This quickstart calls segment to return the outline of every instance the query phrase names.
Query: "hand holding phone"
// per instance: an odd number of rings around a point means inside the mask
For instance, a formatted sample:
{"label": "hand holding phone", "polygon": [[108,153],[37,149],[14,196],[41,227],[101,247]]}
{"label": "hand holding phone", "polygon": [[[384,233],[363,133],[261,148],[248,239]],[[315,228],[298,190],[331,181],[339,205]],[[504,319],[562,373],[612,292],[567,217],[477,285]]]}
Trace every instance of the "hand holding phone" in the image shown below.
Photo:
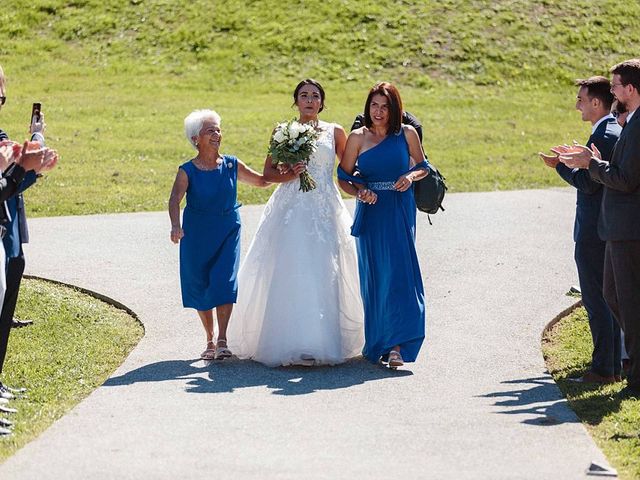
{"label": "hand holding phone", "polygon": [[32,106],[31,119],[31,124],[32,124],[40,122],[41,116],[41,103],[37,102],[34,102]]}
{"label": "hand holding phone", "polygon": [[44,122],[44,115],[41,110],[41,103],[35,101],[32,106],[30,129],[29,129],[31,134],[38,132],[41,133],[43,132],[45,127]]}

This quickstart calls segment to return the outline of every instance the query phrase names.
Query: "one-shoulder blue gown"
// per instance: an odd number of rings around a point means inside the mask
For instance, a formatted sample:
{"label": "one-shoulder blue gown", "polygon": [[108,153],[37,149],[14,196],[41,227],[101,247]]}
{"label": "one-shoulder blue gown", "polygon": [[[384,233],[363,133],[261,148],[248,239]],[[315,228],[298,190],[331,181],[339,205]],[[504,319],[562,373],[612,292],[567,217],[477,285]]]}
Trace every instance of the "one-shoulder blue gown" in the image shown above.
{"label": "one-shoulder blue gown", "polygon": [[365,314],[365,345],[362,354],[373,363],[385,358],[394,346],[400,345],[402,358],[407,362],[415,361],[425,336],[425,305],[423,284],[415,246],[416,206],[412,188],[404,192],[394,190],[393,185],[401,175],[410,171],[410,160],[405,136],[402,131],[398,134],[390,134],[376,146],[360,154],[357,160],[357,170],[367,183],[367,187],[377,193],[377,202],[372,205],[357,202],[353,233],[356,237],[361,291]]}
{"label": "one-shoulder blue gown", "polygon": [[224,304],[235,303],[237,298],[237,277],[240,253],[240,219],[237,200],[237,157],[225,155],[222,163],[214,170],[199,170],[190,160],[179,167],[187,174],[189,183],[186,195],[186,206],[184,210],[182,227],[185,234],[180,243],[180,273],[183,307],[205,311]]}

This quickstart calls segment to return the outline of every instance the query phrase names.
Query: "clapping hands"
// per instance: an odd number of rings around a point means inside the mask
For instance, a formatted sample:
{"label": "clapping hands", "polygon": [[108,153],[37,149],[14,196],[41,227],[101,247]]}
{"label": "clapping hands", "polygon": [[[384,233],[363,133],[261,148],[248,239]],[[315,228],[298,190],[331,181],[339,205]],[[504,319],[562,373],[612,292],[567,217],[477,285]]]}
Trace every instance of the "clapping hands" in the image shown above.
{"label": "clapping hands", "polygon": [[52,170],[57,164],[59,157],[56,151],[52,149],[42,147],[39,143],[26,141],[23,145],[10,141],[0,142],[0,168],[3,172],[9,164],[13,162],[21,166],[27,171],[43,172]]}
{"label": "clapping hands", "polygon": [[555,153],[555,152],[554,148],[558,148],[556,147],[549,149],[555,154],[551,155],[548,155],[541,152],[538,152],[539,157],[542,159],[545,164],[546,165],[551,168],[555,168],[560,162],[559,161],[559,154]]}
{"label": "clapping hands", "polygon": [[19,157],[15,159],[15,163],[23,167],[26,172],[32,170],[39,172],[42,167],[44,158],[45,150],[38,142],[30,142],[26,141],[21,148],[21,153]]}
{"label": "clapping hands", "polygon": [[591,148],[581,145],[574,141],[573,146],[565,145],[559,145],[551,148],[550,151],[555,155],[548,155],[541,152],[537,153],[547,166],[554,168],[561,162],[570,168],[578,168],[587,169],[592,158],[601,159],[601,154],[595,145],[591,143]]}
{"label": "clapping hands", "polygon": [[0,171],[4,171],[13,160],[14,156],[14,145],[19,145],[14,142],[6,141],[2,141],[0,144]]}
{"label": "clapping hands", "polygon": [[59,157],[57,151],[51,149],[45,148],[44,157],[41,168],[40,169],[40,173],[50,171],[57,166],[58,161]]}
{"label": "clapping hands", "polygon": [[601,161],[602,157],[601,154],[593,142],[590,149],[586,146],[580,145],[574,142],[574,145],[570,147],[564,147],[558,152],[560,161],[571,168],[587,169],[593,157]]}

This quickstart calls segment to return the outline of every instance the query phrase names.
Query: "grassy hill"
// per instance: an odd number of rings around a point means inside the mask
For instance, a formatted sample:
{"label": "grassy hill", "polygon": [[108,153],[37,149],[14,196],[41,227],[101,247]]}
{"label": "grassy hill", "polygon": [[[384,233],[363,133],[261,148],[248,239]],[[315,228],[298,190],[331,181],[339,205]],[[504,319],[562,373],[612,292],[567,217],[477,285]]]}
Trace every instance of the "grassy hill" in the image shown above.
{"label": "grassy hill", "polygon": [[[322,118],[349,126],[354,115],[361,110],[369,86],[383,78],[399,85],[407,109],[424,121],[428,156],[443,170],[453,191],[543,187],[562,183],[537,160],[536,152],[558,142],[585,139],[590,131],[574,110],[574,78],[606,73],[611,64],[639,54],[632,49],[640,40],[640,6],[639,2],[589,1],[456,1],[422,2],[321,0],[283,2],[238,0],[176,2],[168,0],[5,0],[0,18],[0,60],[9,79],[9,100],[0,114],[0,126],[16,138],[24,137],[31,101],[42,101],[47,118],[49,143],[62,153],[61,166],[28,193],[31,213],[49,215],[164,209],[177,164],[189,158],[193,152],[182,137],[182,120],[193,108],[214,107],[223,116],[224,149],[260,169],[273,123],[296,115],[291,106],[291,91],[299,79],[312,75],[326,86],[328,107]],[[271,191],[242,188],[239,196],[246,203],[265,201]]]}

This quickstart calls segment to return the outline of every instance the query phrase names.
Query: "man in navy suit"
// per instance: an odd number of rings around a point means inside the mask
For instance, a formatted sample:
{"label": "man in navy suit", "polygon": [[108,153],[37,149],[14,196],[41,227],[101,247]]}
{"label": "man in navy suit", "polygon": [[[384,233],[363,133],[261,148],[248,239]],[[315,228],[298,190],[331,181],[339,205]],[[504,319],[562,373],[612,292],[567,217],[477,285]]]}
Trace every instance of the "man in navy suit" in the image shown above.
{"label": "man in navy suit", "polygon": [[624,105],[629,112],[625,125],[609,161],[604,158],[595,144],[561,154],[560,160],[571,168],[587,169],[593,179],[605,185],[598,227],[599,236],[606,241],[604,280],[604,295],[612,312],[625,334],[625,344],[630,361],[626,387],[620,393],[622,397],[640,397],[640,110],[640,59],[631,59],[616,65],[611,70],[612,76],[611,91],[620,104]]}
{"label": "man in navy suit", "polygon": [[[589,320],[589,324],[594,345],[590,370],[574,381],[605,384],[621,380],[621,353],[620,330],[608,307],[603,295],[603,279],[605,248],[605,243],[598,235],[597,227],[603,192],[602,184],[594,181],[586,170],[572,169],[560,162],[558,154],[549,156],[540,154],[546,165],[555,168],[558,174],[568,183],[577,189],[577,202],[574,226],[575,258],[583,301]],[[609,160],[621,130],[614,116],[610,114],[613,97],[609,80],[601,75],[576,81],[578,88],[576,108],[581,112],[582,120],[590,122],[592,126],[592,132],[587,144],[595,144],[602,153],[604,159]],[[559,151],[556,147],[551,151]]]}

